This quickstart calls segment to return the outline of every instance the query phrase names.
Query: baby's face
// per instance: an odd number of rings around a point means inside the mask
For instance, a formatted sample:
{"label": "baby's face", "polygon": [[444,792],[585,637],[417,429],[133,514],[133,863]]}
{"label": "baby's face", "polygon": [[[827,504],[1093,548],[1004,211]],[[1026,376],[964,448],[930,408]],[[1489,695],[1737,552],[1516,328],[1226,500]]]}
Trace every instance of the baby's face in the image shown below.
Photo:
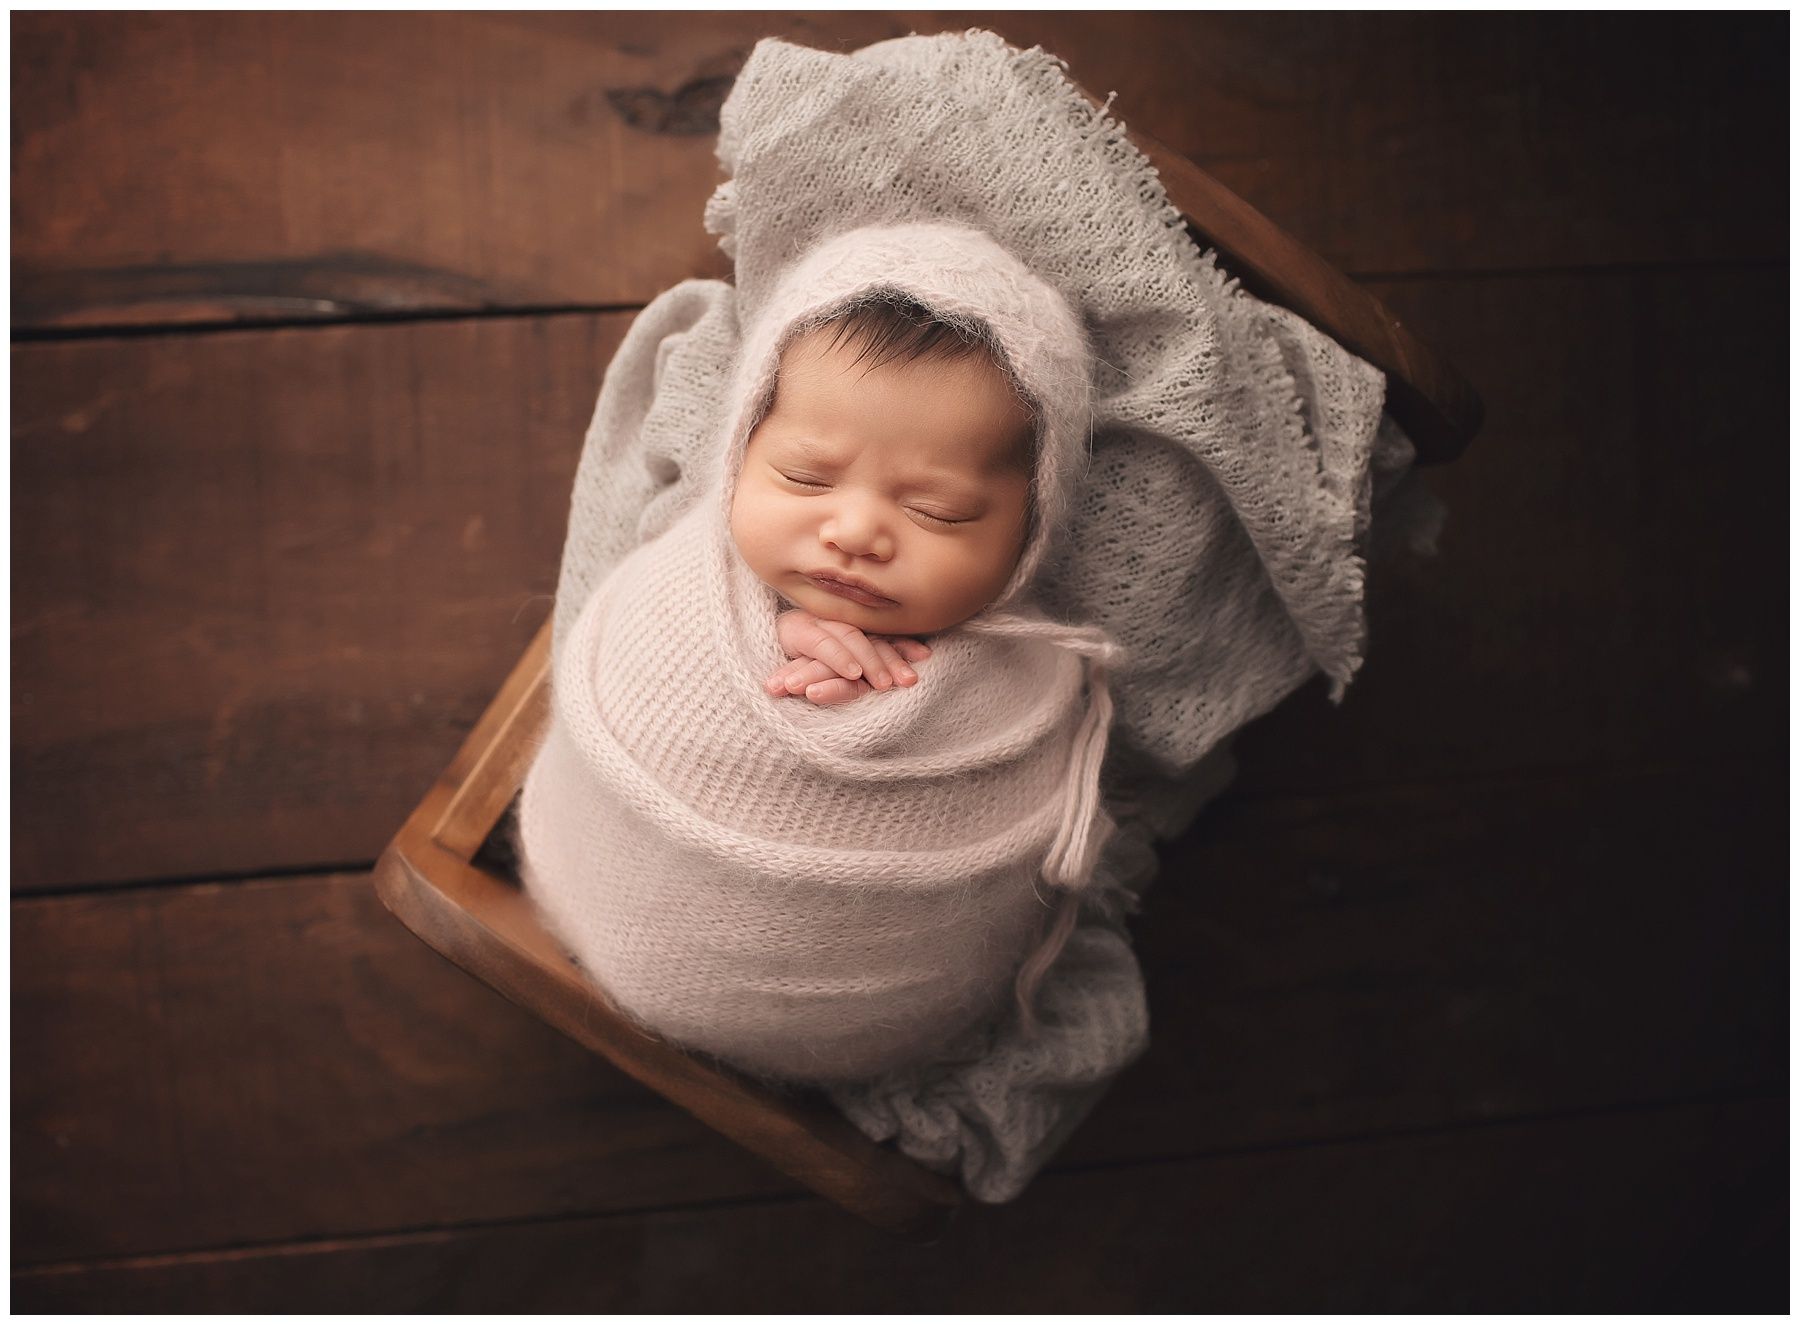
{"label": "baby's face", "polygon": [[981,354],[961,360],[852,365],[858,349],[847,344],[827,349],[833,331],[821,328],[797,342],[783,354],[775,403],[751,435],[732,504],[731,533],[740,554],[761,579],[798,608],[878,634],[922,636],[965,621],[1000,596],[1026,543],[1031,478],[1030,415],[999,368]]}

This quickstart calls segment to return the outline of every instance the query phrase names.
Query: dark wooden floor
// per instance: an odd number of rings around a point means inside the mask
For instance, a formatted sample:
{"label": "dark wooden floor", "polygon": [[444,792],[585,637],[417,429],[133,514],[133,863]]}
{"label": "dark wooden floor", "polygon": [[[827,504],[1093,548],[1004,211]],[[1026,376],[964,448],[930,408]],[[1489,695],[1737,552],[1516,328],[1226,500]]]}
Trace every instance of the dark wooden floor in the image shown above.
{"label": "dark wooden floor", "polygon": [[[865,14],[237,15],[13,15],[13,1306],[26,1310],[1260,1310],[1784,1310],[1787,1300],[1787,120],[1786,16]],[[1376,568],[1369,664],[1340,710],[1313,684],[1244,735],[1238,786],[1173,850],[1136,932],[1150,977],[1154,1043],[1031,1192],[1010,1207],[971,1209],[936,1246],[896,1246],[806,1194],[440,960],[382,911],[366,870],[548,612],[578,447],[603,369],[634,310],[680,277],[728,271],[699,218],[715,179],[715,108],[758,35],[832,47],[978,24],[1065,55],[1075,76],[1361,280],[1458,363],[1489,401],[1489,424],[1465,459],[1429,479],[1452,513],[1438,560]]]}

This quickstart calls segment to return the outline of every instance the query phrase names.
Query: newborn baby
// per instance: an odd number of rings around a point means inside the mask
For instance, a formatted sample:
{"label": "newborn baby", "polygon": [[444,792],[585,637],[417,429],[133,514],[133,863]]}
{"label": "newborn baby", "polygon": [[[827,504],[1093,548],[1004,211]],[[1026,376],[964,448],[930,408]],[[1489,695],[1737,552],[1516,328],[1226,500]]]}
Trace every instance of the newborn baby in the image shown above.
{"label": "newborn baby", "polygon": [[1035,419],[1005,371],[979,340],[939,321],[913,300],[895,299],[862,305],[806,334],[783,353],[773,405],[751,435],[733,502],[729,527],[737,550],[762,581],[796,607],[779,618],[778,637],[791,662],[768,677],[771,694],[801,696],[821,705],[843,703],[874,690],[913,684],[930,648],[917,638],[961,624],[997,598],[1016,567],[1028,533]]}
{"label": "newborn baby", "polygon": [[1116,651],[1098,631],[1052,622],[1029,609],[1029,590],[1084,456],[1090,367],[1082,325],[1060,295],[983,234],[940,222],[847,231],[797,259],[744,326],[714,473],[701,498],[607,573],[555,647],[550,729],[525,784],[520,813],[523,880],[546,921],[617,1008],[651,1033],[769,1080],[848,1083],[924,1062],[976,1022],[1030,1006],[1030,994],[1071,925],[1109,825],[1097,788],[1112,708],[1101,667]]}

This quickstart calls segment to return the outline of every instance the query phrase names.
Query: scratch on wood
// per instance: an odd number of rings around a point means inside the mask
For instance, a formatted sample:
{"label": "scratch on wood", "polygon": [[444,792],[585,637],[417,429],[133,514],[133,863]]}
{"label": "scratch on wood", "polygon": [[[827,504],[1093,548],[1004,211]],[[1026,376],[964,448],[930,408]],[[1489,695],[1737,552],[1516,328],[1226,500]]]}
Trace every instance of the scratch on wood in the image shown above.
{"label": "scratch on wood", "polygon": [[101,321],[195,317],[323,317],[411,310],[423,307],[466,309],[502,306],[536,297],[534,292],[498,288],[466,274],[374,254],[343,252],[290,259],[163,265],[147,264],[63,270],[27,270],[16,274],[14,288],[15,326],[79,326]]}

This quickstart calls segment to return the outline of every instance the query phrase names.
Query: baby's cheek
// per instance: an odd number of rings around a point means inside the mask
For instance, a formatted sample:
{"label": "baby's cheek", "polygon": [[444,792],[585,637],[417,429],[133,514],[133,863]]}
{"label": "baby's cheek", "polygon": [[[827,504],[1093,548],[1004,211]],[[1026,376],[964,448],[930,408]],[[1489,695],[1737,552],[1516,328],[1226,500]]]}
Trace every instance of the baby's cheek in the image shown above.
{"label": "baby's cheek", "polygon": [[758,568],[764,552],[761,522],[757,519],[756,500],[740,485],[732,503],[729,522],[729,531],[734,545],[745,561]]}
{"label": "baby's cheek", "polygon": [[984,549],[982,582],[989,600],[998,596],[1009,580],[1023,550],[1023,543],[1009,535],[1001,535]]}

